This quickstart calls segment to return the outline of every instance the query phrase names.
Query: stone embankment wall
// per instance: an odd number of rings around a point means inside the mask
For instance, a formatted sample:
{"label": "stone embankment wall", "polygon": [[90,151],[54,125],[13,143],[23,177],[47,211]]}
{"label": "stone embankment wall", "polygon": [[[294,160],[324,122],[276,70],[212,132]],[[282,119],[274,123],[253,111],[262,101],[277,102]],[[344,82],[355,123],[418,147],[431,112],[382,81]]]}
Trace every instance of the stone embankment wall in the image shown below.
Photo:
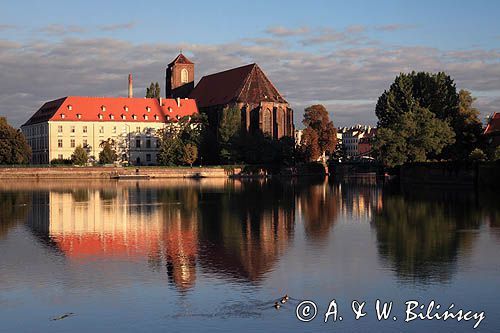
{"label": "stone embankment wall", "polygon": [[122,175],[137,175],[148,176],[152,178],[198,178],[202,177],[209,178],[228,178],[229,176],[237,174],[241,170],[237,169],[227,170],[223,168],[205,168],[201,167],[185,168],[159,168],[152,167],[138,168],[138,172],[135,168],[105,167],[48,167],[46,168],[0,168],[0,179],[108,179]]}

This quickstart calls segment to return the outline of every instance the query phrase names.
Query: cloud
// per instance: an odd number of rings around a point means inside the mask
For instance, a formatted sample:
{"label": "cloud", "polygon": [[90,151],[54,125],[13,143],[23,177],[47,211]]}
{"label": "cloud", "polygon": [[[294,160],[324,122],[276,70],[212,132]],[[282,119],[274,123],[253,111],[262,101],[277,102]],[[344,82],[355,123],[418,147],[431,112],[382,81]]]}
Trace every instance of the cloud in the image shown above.
{"label": "cloud", "polygon": [[[196,80],[204,75],[254,62],[258,63],[295,110],[295,123],[300,124],[305,106],[315,103],[324,103],[332,114],[335,125],[342,126],[358,123],[375,124],[374,108],[377,99],[399,73],[411,70],[436,72],[445,71],[454,78],[458,88],[469,89],[478,98],[476,105],[483,113],[493,111],[500,103],[500,70],[498,50],[484,50],[480,49],[456,51],[417,46],[398,46],[355,44],[341,44],[323,51],[311,50],[307,48],[276,47],[270,40],[248,39],[219,44],[161,43],[134,43],[112,38],[78,38],[72,35],[56,41],[15,42],[0,38],[0,72],[2,76],[2,88],[0,92],[0,113],[16,126],[21,125],[46,101],[69,95],[100,96],[127,96],[127,75],[131,72],[134,77],[134,96],[144,96],[146,88],[151,81],[160,83],[163,91],[166,64],[175,57],[181,48],[196,65]],[[335,38],[335,34],[344,32],[331,31],[330,40]],[[349,40],[340,35],[340,40]],[[361,31],[353,37],[360,37]]]}
{"label": "cloud", "polygon": [[82,33],[86,32],[86,28],[76,25],[66,25],[54,24],[50,24],[39,29],[38,32],[41,32],[49,35],[53,35],[60,36],[69,34]]}
{"label": "cloud", "polygon": [[17,26],[16,25],[8,24],[0,24],[0,32],[3,31],[11,30],[17,28]]}
{"label": "cloud", "polygon": [[105,31],[109,32],[111,31],[128,30],[133,29],[136,25],[136,23],[134,22],[125,22],[127,23],[122,23],[107,25],[103,25],[99,27],[100,32],[101,31]]}
{"label": "cloud", "polygon": [[287,37],[304,35],[309,33],[310,29],[307,27],[301,27],[294,29],[288,28],[282,26],[278,26],[274,27],[270,27],[264,31],[267,33],[276,37]]}
{"label": "cloud", "polygon": [[396,31],[403,30],[413,29],[417,27],[417,25],[409,24],[389,24],[387,25],[383,25],[377,26],[376,25],[375,30],[387,32],[392,32]]}

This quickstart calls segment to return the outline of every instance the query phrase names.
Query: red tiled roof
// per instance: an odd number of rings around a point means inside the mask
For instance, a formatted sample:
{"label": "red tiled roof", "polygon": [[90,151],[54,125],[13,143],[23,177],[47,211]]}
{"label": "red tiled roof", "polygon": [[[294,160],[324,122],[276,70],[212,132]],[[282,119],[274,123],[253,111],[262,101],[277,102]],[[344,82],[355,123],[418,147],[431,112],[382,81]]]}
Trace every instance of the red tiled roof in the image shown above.
{"label": "red tiled roof", "polygon": [[183,64],[194,64],[190,60],[181,53],[168,65],[171,65],[176,63]]}
{"label": "red tiled roof", "polygon": [[207,107],[217,105],[224,105],[233,102],[256,103],[263,101],[267,101],[283,103],[287,103],[285,100],[256,63],[217,73],[205,76],[200,81],[190,95],[190,98],[195,99],[199,107]]}
{"label": "red tiled roof", "polygon": [[158,122],[177,121],[177,117],[181,118],[198,112],[195,101],[191,99],[180,99],[180,107],[178,107],[176,99],[162,99],[162,103],[161,107],[158,99],[150,98],[101,97],[91,97],[69,96],[46,103],[22,126],[49,121],[84,121],[145,122]]}
{"label": "red tiled roof", "polygon": [[500,131],[500,113],[496,112],[495,112],[491,118],[488,124],[485,129],[484,134],[485,135],[491,134],[491,133]]}

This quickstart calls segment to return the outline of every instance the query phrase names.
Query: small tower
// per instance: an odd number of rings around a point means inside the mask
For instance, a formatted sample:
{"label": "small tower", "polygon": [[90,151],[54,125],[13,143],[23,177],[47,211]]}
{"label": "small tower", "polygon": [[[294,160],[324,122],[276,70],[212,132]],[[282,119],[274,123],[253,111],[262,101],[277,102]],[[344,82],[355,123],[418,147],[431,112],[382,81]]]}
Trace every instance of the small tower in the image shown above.
{"label": "small tower", "polygon": [[130,73],[128,77],[128,98],[132,98],[133,96],[133,85],[132,74]]}
{"label": "small tower", "polygon": [[166,73],[166,98],[187,98],[193,89],[194,87],[194,63],[192,62],[186,57],[181,53],[167,66]]}

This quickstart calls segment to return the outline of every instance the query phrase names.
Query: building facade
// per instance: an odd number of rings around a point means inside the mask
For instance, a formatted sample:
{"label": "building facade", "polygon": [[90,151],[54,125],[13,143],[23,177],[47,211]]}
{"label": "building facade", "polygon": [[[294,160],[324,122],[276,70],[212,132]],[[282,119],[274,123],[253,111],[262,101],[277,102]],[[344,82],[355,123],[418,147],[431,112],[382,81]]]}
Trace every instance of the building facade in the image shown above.
{"label": "building facade", "polygon": [[32,158],[32,164],[46,164],[55,159],[69,159],[78,145],[84,148],[90,157],[97,160],[104,141],[112,142],[118,155],[119,161],[139,165],[151,165],[156,164],[159,145],[158,132],[166,126],[174,124],[181,118],[198,112],[195,101],[187,99],[165,99],[110,97],[89,97],[70,96],[45,103],[21,128],[33,151]]}
{"label": "building facade", "polygon": [[167,98],[186,97],[196,100],[199,111],[207,114],[211,127],[216,130],[223,110],[229,108],[236,108],[240,110],[242,127],[249,133],[261,132],[275,139],[279,139],[285,136],[294,137],[293,111],[287,102],[257,64],[251,64],[202,77],[194,88],[195,66],[185,55],[179,54],[168,66],[166,70],[166,94]]}
{"label": "building facade", "polygon": [[338,135],[340,135],[342,144],[347,156],[350,158],[354,158],[369,157],[371,150],[371,142],[376,132],[376,128],[366,125],[356,125],[351,127],[340,127],[338,130]]}

